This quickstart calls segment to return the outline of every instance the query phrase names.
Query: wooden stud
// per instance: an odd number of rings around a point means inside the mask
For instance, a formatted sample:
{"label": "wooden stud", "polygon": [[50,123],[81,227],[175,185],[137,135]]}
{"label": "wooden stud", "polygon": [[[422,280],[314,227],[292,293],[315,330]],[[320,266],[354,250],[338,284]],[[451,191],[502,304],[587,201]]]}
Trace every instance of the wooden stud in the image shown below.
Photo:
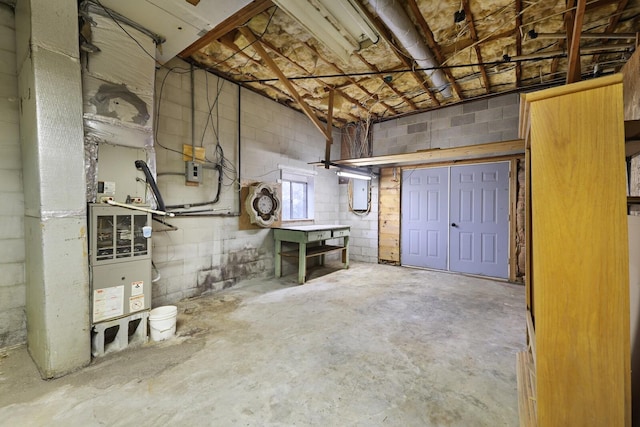
{"label": "wooden stud", "polygon": [[[522,56],[522,35],[521,31],[522,21],[522,0],[515,0],[516,26],[516,56]],[[515,84],[516,88],[519,88],[521,84],[522,66],[521,62],[517,62],[516,65],[515,72],[516,80]]]}
{"label": "wooden stud", "polygon": [[[352,85],[356,87],[363,92],[369,97],[377,101],[388,111],[392,114],[398,114],[398,111],[385,102],[380,100],[377,95],[369,91],[366,87],[362,85],[352,77],[348,75],[339,67],[335,64],[323,58],[315,47],[312,46],[305,42],[301,44],[306,47],[318,56],[318,58],[324,62],[338,73],[345,74],[344,78],[349,81],[349,86]],[[359,103],[358,101],[352,98],[351,104]],[[334,87],[334,89],[342,89],[347,86]]]}
{"label": "wooden stud", "polygon": [[[628,0],[620,0],[616,9],[616,12],[610,17],[608,26],[605,28],[604,33],[613,33],[619,21],[622,12],[626,7],[628,3]],[[593,56],[593,63],[597,63],[599,59],[599,54]]]}
{"label": "wooden stud", "polygon": [[331,146],[333,142],[332,131],[332,123],[334,103],[334,89],[329,92],[328,108],[327,125],[327,133],[325,151],[325,159],[326,161],[325,166],[326,170],[330,168],[329,160],[331,157]]}
{"label": "wooden stud", "polygon": [[[408,98],[402,93],[395,88],[389,81],[385,80],[383,76],[379,77],[383,84],[385,84],[389,89],[393,91],[395,95],[401,99],[413,110],[419,110],[415,103]],[[370,63],[363,57],[358,53],[354,53],[355,58],[356,57],[372,71],[376,73],[380,73],[380,71],[377,67]]]}
{"label": "wooden stud", "polygon": [[509,225],[510,229],[509,238],[510,247],[509,260],[509,280],[513,282],[516,280],[517,260],[517,252],[516,237],[517,233],[516,220],[517,211],[516,207],[517,201],[517,194],[518,160],[513,158],[510,162],[510,180],[509,178],[510,186],[509,194],[510,206],[510,218]]}
{"label": "wooden stud", "polygon": [[[465,13],[465,17],[469,25],[470,34],[473,41],[476,42],[478,41],[478,35],[477,35],[471,11],[468,0],[462,0],[463,9]],[[487,93],[490,93],[491,89],[490,81],[484,65],[480,65],[480,70],[482,79]],[[483,62],[481,51],[479,44],[474,44],[474,48],[477,56],[478,63],[482,64]]]}
{"label": "wooden stud", "polygon": [[[423,33],[425,35],[427,43],[439,64],[442,65],[446,59],[442,53],[439,45],[436,41],[434,35],[420,10],[417,4],[416,0],[408,0],[407,3]],[[442,70],[448,78],[454,92],[459,99],[463,100],[464,98],[461,87],[460,86],[448,67]]]}
{"label": "wooden stud", "polygon": [[515,155],[524,153],[524,140],[516,140],[452,148],[418,152],[354,159],[346,159],[333,161],[336,165],[341,165],[357,167],[367,166],[421,164],[430,163],[438,161],[458,161],[467,159],[494,158],[500,156]]}
{"label": "wooden stud", "polygon": [[580,81],[581,77],[580,48],[580,39],[586,4],[586,0],[577,0],[575,15],[572,27],[571,36],[567,38],[569,40],[568,63],[568,67],[566,83],[568,84]]}
{"label": "wooden stud", "polygon": [[274,61],[268,54],[250,29],[246,27],[241,27],[240,30],[241,34],[251,43],[254,50],[260,55],[263,60],[280,81],[287,89],[303,111],[316,127],[325,137],[330,138],[331,134],[320,121],[308,105],[302,98],[293,85],[286,77]]}

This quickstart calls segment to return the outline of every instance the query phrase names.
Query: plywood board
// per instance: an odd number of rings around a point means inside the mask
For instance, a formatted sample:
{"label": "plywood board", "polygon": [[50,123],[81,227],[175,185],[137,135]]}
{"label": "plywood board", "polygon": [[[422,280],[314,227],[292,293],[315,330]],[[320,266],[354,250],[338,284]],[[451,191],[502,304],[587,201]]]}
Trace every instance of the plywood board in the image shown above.
{"label": "plywood board", "polygon": [[379,246],[378,250],[379,262],[400,264],[400,179],[401,173],[399,169],[395,168],[383,168],[380,173],[379,208],[379,237],[378,242]]}

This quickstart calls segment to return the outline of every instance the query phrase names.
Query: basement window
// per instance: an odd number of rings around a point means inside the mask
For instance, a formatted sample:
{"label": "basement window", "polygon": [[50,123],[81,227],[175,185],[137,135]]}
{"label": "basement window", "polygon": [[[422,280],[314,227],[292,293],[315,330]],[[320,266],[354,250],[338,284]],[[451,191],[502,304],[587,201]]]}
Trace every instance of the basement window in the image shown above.
{"label": "basement window", "polygon": [[281,173],[282,203],[282,217],[283,221],[310,220],[314,218],[314,171],[310,171],[295,169],[291,169],[282,167]]}

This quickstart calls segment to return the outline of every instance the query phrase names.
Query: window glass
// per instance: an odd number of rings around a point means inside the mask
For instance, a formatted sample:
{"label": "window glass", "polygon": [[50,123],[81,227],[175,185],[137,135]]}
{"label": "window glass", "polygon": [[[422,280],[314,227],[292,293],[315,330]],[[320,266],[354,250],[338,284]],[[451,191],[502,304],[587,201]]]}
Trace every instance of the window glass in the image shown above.
{"label": "window glass", "polygon": [[291,220],[313,219],[313,177],[311,176],[288,172],[283,170],[281,177],[281,185],[282,193],[281,197],[282,207],[282,218],[284,221]]}

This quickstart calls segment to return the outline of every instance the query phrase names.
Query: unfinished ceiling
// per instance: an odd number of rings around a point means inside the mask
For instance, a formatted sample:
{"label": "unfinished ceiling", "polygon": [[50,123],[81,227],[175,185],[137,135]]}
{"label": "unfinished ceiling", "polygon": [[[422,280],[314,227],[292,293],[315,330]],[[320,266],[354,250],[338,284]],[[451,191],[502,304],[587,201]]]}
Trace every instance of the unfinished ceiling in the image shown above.
{"label": "unfinished ceiling", "polygon": [[[381,119],[428,110],[479,97],[540,85],[561,84],[617,71],[635,49],[639,28],[640,0],[446,0],[293,0],[299,3],[308,3],[320,10],[333,4],[351,2],[379,36],[359,43],[349,56],[340,55],[331,43],[317,40],[303,24],[275,4],[286,5],[286,0],[256,0],[220,24],[181,53],[181,57],[287,105],[339,127],[350,122]],[[402,17],[409,19],[403,28]],[[330,15],[335,27],[340,27]]]}

